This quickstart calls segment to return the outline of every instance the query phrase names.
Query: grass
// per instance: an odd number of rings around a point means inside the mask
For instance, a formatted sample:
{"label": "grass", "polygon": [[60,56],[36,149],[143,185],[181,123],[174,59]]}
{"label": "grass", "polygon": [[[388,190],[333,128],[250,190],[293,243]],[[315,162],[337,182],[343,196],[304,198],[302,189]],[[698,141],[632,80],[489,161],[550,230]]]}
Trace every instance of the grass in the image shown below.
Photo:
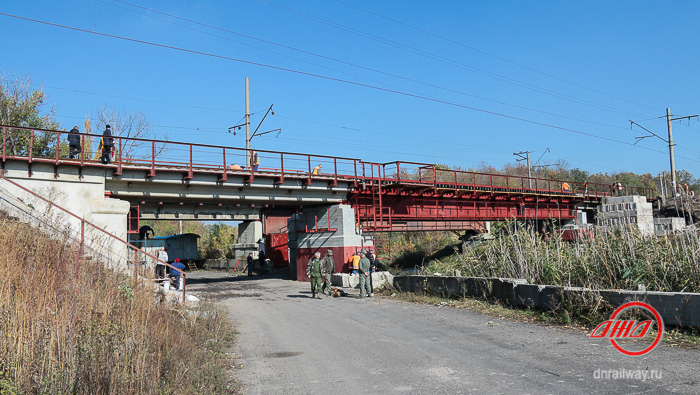
{"label": "grass", "polygon": [[0,220],[0,373],[0,394],[30,393],[45,394],[208,394],[234,393],[238,391],[229,371],[231,362],[225,353],[232,343],[234,334],[224,312],[211,305],[190,309],[158,301],[152,288],[136,285],[131,278],[106,268],[103,263],[79,259],[74,246],[67,240],[52,238],[22,223]]}
{"label": "grass", "polygon": [[559,237],[546,237],[525,229],[510,231],[494,240],[445,259],[432,261],[424,268],[424,272],[450,274],[459,269],[463,276],[518,278],[524,279],[533,284],[585,287],[596,290],[605,289],[637,290],[640,284],[650,291],[687,292],[700,292],[700,233],[696,230],[661,236],[645,236],[632,227],[621,227],[610,230],[595,228],[591,237],[571,242],[562,241]]}

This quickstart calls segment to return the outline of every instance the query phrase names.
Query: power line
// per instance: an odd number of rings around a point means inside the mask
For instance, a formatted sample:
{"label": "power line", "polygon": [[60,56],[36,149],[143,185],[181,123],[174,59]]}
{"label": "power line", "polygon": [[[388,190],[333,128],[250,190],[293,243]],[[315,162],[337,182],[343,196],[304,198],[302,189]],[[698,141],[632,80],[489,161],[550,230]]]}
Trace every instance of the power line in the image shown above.
{"label": "power line", "polygon": [[552,96],[609,111],[624,114],[629,114],[637,116],[645,116],[634,113],[599,104],[542,88],[485,70],[457,61],[413,47],[359,30],[308,14],[265,0],[257,0],[257,1],[275,8],[306,18],[376,41],[431,59],[458,67],[486,76]]}
{"label": "power line", "polygon": [[[151,124],[151,126],[156,127],[166,128],[173,129],[179,129],[183,131],[183,132],[188,131],[199,131],[211,133],[227,134],[227,132],[220,129],[209,128],[193,127],[188,127],[169,125],[155,124]],[[77,119],[84,120],[86,117],[56,114],[55,117],[62,118]]]}
{"label": "power line", "polygon": [[463,144],[453,141],[447,142],[424,138],[415,137],[392,133],[383,132],[379,131],[362,129],[354,127],[339,125],[293,117],[281,115],[277,115],[275,117],[304,122],[346,130],[357,132],[366,133],[374,135],[378,134],[403,139],[407,139],[419,141],[428,142],[447,144],[451,146],[457,146],[466,147],[474,149],[486,149],[506,152],[510,150],[500,148],[479,146]]}
{"label": "power line", "polygon": [[[346,65],[418,84],[445,91],[479,99],[511,107],[539,113],[592,124],[599,126],[605,126],[613,128],[627,129],[617,125],[606,124],[565,115],[550,112],[510,103],[469,93],[463,91],[426,82],[372,68],[305,50],[259,38],[227,29],[190,19],[171,14],[119,0],[113,0],[113,1],[176,19],[228,33],[306,54]],[[197,29],[143,13],[123,7],[120,7],[102,0],[97,0],[103,3],[158,20],[205,34],[244,45],[320,67],[347,75],[352,75],[352,74],[328,67],[271,51]],[[391,87],[398,88],[397,86],[364,77],[362,79]]]}
{"label": "power line", "polygon": [[101,96],[115,98],[119,99],[139,101],[143,102],[167,105],[197,109],[218,111],[225,112],[237,113],[241,113],[241,111],[209,107],[188,105],[185,104],[168,102],[146,99],[136,98],[124,96],[110,94],[81,90],[69,88],[65,88],[53,86],[41,85],[45,88],[66,91],[75,93],[96,95]]}
{"label": "power line", "polygon": [[[157,20],[214,37],[233,42],[283,57],[291,59],[350,76],[356,76],[354,74],[298,58],[245,43],[205,31],[157,17],[113,4],[109,3],[104,0],[96,0],[105,4]],[[178,19],[230,33],[239,35],[256,40],[294,50],[333,60],[334,59],[286,46],[239,33],[184,18],[154,10],[149,9],[149,11],[154,12]],[[375,80],[363,76],[362,79],[372,82],[399,89],[400,87]],[[147,8],[133,4],[124,2],[117,0],[112,0],[117,2],[130,5],[134,7],[145,9]],[[352,65],[351,63],[344,62],[336,59],[335,61]],[[363,66],[355,65],[353,66],[363,68]]]}
{"label": "power line", "polygon": [[[17,19],[75,31],[132,42],[162,48],[236,62],[317,78],[371,89],[375,90],[433,102],[474,111],[544,127],[568,132],[626,145],[635,146],[631,143],[612,138],[554,125],[510,115],[495,112],[444,100],[372,85],[288,68],[221,55],[142,40],[100,32],[28,18],[0,12],[1,15]],[[663,153],[662,151],[640,146],[636,146],[649,151]],[[686,158],[695,161],[700,162],[694,159]]]}
{"label": "power line", "polygon": [[426,34],[488,56],[516,66],[548,77],[596,93],[612,98],[642,107],[652,110],[657,110],[657,109],[616,96],[567,80],[522,64],[462,43],[444,36],[439,35],[434,33],[409,24],[377,13],[341,0],[335,0],[338,2],[345,5],[384,19],[409,28]]}

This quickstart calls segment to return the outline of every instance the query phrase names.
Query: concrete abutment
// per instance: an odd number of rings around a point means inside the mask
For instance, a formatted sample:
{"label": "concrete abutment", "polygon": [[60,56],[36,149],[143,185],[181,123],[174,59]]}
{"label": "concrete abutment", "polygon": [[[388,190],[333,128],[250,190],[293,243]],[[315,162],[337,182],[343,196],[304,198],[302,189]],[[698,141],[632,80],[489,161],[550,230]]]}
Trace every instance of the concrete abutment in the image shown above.
{"label": "concrete abutment", "polygon": [[295,279],[301,281],[309,281],[306,272],[306,265],[317,250],[323,257],[329,249],[333,252],[335,267],[334,273],[347,271],[347,262],[353,253],[364,248],[372,248],[374,244],[371,236],[361,234],[360,230],[356,227],[355,214],[351,206],[344,204],[335,205],[304,209],[303,212],[295,214],[289,219],[288,223],[290,258],[290,270]]}

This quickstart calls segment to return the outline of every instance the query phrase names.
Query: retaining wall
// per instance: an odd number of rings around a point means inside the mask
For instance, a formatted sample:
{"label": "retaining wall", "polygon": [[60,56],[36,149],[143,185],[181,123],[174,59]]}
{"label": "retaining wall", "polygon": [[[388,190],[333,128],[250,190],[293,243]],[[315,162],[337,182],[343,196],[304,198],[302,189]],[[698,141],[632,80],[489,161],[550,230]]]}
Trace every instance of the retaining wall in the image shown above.
{"label": "retaining wall", "polygon": [[700,293],[686,293],[606,290],[596,291],[586,288],[528,284],[526,280],[520,279],[431,276],[394,276],[394,287],[401,291],[437,295],[444,297],[473,297],[499,301],[512,307],[525,307],[551,310],[565,302],[588,297],[601,297],[615,308],[629,301],[641,301],[649,304],[659,312],[667,326],[686,327],[700,327]]}
{"label": "retaining wall", "polygon": [[209,269],[230,270],[234,269],[239,261],[240,260],[237,270],[244,271],[247,266],[247,262],[245,258],[239,258],[235,259],[206,259],[202,267],[205,269]]}

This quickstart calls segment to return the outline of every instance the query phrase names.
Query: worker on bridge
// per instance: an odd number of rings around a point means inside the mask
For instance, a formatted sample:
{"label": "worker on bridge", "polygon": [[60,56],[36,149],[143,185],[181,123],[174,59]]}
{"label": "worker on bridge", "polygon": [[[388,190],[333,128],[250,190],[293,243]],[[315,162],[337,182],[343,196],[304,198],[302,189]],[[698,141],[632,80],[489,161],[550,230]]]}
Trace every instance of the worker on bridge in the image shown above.
{"label": "worker on bridge", "polygon": [[315,175],[319,175],[320,171],[322,167],[322,164],[317,165],[319,166],[314,167],[312,174]]}
{"label": "worker on bridge", "polygon": [[253,171],[258,171],[258,170],[260,163],[260,159],[258,153],[254,151],[252,151],[251,154],[251,164],[253,168]]}
{"label": "worker on bridge", "polygon": [[77,126],[74,126],[69,133],[67,139],[69,143],[69,158],[74,159],[76,154],[82,153],[81,144],[81,138],[79,130]]}
{"label": "worker on bridge", "polygon": [[101,163],[106,164],[111,163],[111,159],[113,144],[113,140],[111,132],[111,126],[107,124],[103,132],[103,136],[101,139],[102,155],[100,159]]}
{"label": "worker on bridge", "polygon": [[567,182],[563,182],[562,187],[562,191],[565,193],[569,193],[571,190],[570,186]]}

